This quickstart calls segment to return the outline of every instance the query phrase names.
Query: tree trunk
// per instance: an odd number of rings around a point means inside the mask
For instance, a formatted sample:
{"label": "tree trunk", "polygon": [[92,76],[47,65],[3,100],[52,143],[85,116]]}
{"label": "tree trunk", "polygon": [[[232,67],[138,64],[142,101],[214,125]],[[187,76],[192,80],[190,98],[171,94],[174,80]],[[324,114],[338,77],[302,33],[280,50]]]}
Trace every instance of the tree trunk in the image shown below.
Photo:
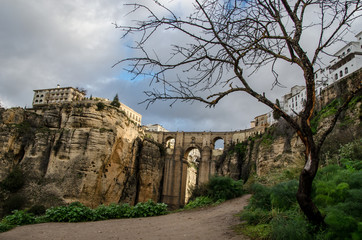
{"label": "tree trunk", "polygon": [[319,210],[313,202],[311,194],[312,194],[312,185],[313,181],[318,169],[319,159],[319,154],[315,149],[311,149],[307,147],[306,154],[306,162],[304,167],[300,175],[299,182],[299,186],[298,191],[296,196],[300,207],[311,223],[317,226],[320,226],[324,224],[324,218],[321,214]]}

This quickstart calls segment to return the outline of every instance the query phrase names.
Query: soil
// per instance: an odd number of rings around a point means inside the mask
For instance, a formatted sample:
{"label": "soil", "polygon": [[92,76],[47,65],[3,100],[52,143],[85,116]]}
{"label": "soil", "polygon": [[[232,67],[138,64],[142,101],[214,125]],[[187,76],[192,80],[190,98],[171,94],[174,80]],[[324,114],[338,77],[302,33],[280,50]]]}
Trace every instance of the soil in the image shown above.
{"label": "soil", "polygon": [[111,240],[143,239],[147,240],[162,239],[172,240],[185,239],[189,240],[200,239],[216,240],[225,239],[248,239],[246,236],[236,235],[231,227],[240,223],[239,217],[234,215],[238,213],[247,205],[250,195],[246,195],[242,197],[227,201],[217,206],[202,209],[179,212],[161,216],[145,218],[125,219],[92,222],[76,223],[49,223],[21,226],[4,233],[0,234],[0,240],[54,240],[90,240],[94,239]]}

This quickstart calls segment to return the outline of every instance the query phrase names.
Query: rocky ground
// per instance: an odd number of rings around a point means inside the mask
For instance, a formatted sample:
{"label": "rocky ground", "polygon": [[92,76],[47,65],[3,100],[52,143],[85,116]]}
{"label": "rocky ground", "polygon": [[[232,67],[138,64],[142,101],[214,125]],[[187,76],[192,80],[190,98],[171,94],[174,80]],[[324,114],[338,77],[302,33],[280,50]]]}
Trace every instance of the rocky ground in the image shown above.
{"label": "rocky ground", "polygon": [[237,225],[240,221],[235,215],[247,205],[250,195],[245,196],[225,202],[219,206],[196,210],[180,212],[162,216],[146,218],[112,220],[95,222],[77,223],[50,223],[22,226],[1,234],[0,235],[0,240],[16,240],[20,239],[25,240],[65,240],[69,239],[76,240],[81,240],[102,239],[102,240],[115,239],[123,240],[130,239],[145,239],[149,240],[158,239],[186,239],[190,240],[199,239],[206,239],[210,240],[215,239],[249,239],[243,236],[235,234],[231,228],[233,225]]}

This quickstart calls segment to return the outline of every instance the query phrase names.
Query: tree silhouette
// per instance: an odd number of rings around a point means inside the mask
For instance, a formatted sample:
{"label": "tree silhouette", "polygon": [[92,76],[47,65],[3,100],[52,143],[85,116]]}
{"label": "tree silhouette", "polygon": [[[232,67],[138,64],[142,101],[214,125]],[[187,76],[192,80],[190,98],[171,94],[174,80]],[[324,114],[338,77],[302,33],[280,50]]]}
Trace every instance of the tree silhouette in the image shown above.
{"label": "tree silhouette", "polygon": [[118,94],[116,94],[112,102],[111,101],[111,105],[116,107],[120,107],[120,104]]}
{"label": "tree silhouette", "polygon": [[[172,100],[171,106],[177,100],[185,102],[200,101],[211,107],[230,94],[247,93],[269,107],[283,118],[293,127],[305,146],[305,165],[300,174],[297,201],[310,222],[319,225],[323,223],[323,217],[311,198],[313,180],[318,170],[320,148],[327,136],[332,130],[339,116],[359,89],[356,90],[346,97],[327,128],[316,137],[312,132],[310,123],[316,104],[314,69],[320,66],[322,56],[328,53],[328,47],[343,39],[353,21],[361,15],[362,4],[360,0],[352,1],[296,0],[194,0],[194,12],[184,19],[156,0],[152,0],[145,5],[137,3],[128,5],[132,7],[131,13],[148,12],[147,20],[137,20],[133,26],[115,26],[124,31],[124,37],[139,37],[132,48],[141,55],[120,60],[116,65],[125,62],[129,64],[128,72],[134,74],[135,79],[140,76],[149,77],[152,84],[161,84],[162,87],[146,92],[147,98],[145,102],[151,104],[158,100]],[[290,116],[264,94],[255,90],[250,83],[249,75],[244,73],[246,67],[254,73],[262,69],[270,69],[274,80],[269,84],[274,87],[280,84],[281,75],[275,66],[281,62],[285,62],[298,67],[303,73],[306,90],[306,98],[304,110],[295,118]],[[161,44],[150,46],[153,36],[160,33],[164,36],[166,31],[182,33],[185,40],[181,43],[172,44],[172,51],[167,58],[163,57],[160,50]],[[308,43],[314,43],[313,49],[301,40],[305,33],[311,33],[312,39],[308,39]],[[173,74],[175,70],[182,70],[182,75]]]}
{"label": "tree silhouette", "polygon": [[[273,118],[276,120],[280,119],[281,116],[279,112],[275,110],[273,112]],[[277,98],[275,103],[278,108],[282,107],[280,105],[280,104],[279,100]]]}

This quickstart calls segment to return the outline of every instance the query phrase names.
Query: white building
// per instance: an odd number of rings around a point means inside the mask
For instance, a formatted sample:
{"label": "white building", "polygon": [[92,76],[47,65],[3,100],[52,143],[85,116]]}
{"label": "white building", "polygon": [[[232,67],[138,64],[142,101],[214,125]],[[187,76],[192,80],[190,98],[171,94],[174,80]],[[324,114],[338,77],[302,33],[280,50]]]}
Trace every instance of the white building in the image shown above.
{"label": "white building", "polygon": [[120,103],[120,109],[124,111],[127,116],[132,120],[136,122],[139,127],[141,124],[142,119],[142,115],[138,113],[131,108],[121,102]]}
{"label": "white building", "polygon": [[324,85],[329,85],[350,74],[358,70],[362,67],[362,31],[355,36],[357,40],[350,42],[340,49],[334,54],[335,58],[330,63],[330,65],[323,69],[320,69],[315,72],[315,79],[316,83],[320,83]]}
{"label": "white building", "polygon": [[79,101],[85,98],[85,92],[81,91],[78,89],[71,87],[67,87],[61,88],[58,84],[57,88],[45,89],[34,90],[34,95],[32,104],[35,106],[47,105],[52,104],[65,103],[75,101]]}
{"label": "white building", "polygon": [[[322,90],[327,86],[334,83],[342,78],[343,78],[362,68],[362,31],[355,36],[357,40],[350,42],[340,49],[334,54],[335,58],[331,61],[329,66],[323,69],[320,69],[315,72],[316,91],[315,93],[316,97],[320,96]],[[298,114],[303,110],[305,106],[306,96],[306,90],[305,86],[299,86],[297,85],[292,87],[290,92],[284,95],[280,101],[281,108],[288,114],[292,116]],[[275,121],[273,117],[273,111],[267,112],[267,123],[270,125],[274,123]],[[257,126],[256,121],[259,116],[255,118],[255,120],[251,122],[251,127]]]}
{"label": "white building", "polygon": [[161,132],[168,132],[168,130],[164,128],[164,127],[158,124],[147,124],[149,125],[145,125],[146,130],[150,131]]}

